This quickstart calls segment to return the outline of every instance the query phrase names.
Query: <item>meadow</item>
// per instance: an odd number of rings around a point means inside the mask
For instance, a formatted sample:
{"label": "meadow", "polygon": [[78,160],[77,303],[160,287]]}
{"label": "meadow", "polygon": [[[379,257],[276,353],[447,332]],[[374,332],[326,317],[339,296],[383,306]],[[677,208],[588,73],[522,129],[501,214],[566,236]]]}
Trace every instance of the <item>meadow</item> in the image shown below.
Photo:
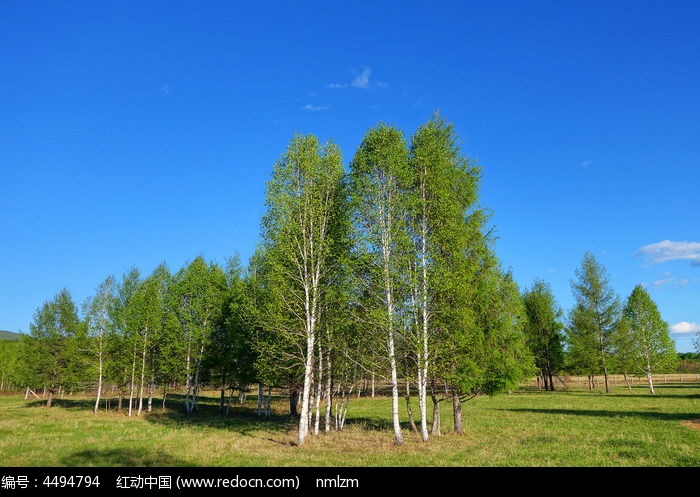
{"label": "meadow", "polygon": [[700,383],[669,383],[658,385],[653,397],[644,385],[634,386],[631,391],[619,385],[606,395],[601,387],[593,391],[571,387],[551,393],[527,386],[495,397],[481,396],[463,404],[464,435],[452,434],[451,403],[442,403],[442,434],[424,443],[409,430],[402,398],[405,444],[394,447],[390,419],[390,399],[386,397],[355,397],[350,400],[345,429],[308,437],[304,447],[296,446],[296,425],[288,415],[288,401],[281,397],[273,399],[271,419],[258,420],[255,395],[248,395],[243,405],[235,404],[228,418],[217,413],[218,391],[203,391],[196,414],[187,416],[181,411],[181,398],[174,395],[164,411],[157,398],[152,412],[130,417],[114,411],[90,412],[95,399],[85,396],[68,396],[56,399],[51,409],[44,408],[42,401],[22,395],[0,396],[0,453],[4,467],[166,467],[478,467],[700,467]]}

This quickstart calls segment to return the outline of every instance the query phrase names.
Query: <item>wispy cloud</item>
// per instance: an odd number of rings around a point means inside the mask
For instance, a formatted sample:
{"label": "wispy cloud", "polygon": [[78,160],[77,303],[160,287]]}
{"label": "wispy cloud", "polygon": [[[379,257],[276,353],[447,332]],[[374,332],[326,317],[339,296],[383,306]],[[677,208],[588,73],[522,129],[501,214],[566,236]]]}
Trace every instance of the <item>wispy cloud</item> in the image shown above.
{"label": "wispy cloud", "polygon": [[673,277],[669,272],[662,274],[662,278],[655,280],[651,283],[654,287],[658,287],[667,285],[682,286],[688,284],[689,280],[684,278],[680,279]]}
{"label": "wispy cloud", "polygon": [[308,104],[304,106],[303,105],[302,110],[303,110],[311,112],[317,112],[326,110],[330,109],[330,105],[316,105]]}
{"label": "wispy cloud", "polygon": [[364,66],[361,73],[355,75],[355,76],[351,83],[350,83],[352,87],[364,89],[368,89],[370,84],[370,76],[372,71],[371,68]]}
{"label": "wispy cloud", "polygon": [[371,83],[370,78],[372,71],[371,67],[363,66],[362,71],[360,72],[354,72],[354,78],[348,83],[333,82],[327,85],[326,88],[331,89],[346,89],[350,87],[366,90],[372,88],[380,88],[385,89],[389,86],[384,82]]}
{"label": "wispy cloud", "polygon": [[660,242],[646,245],[640,248],[636,255],[645,257],[649,263],[662,263],[677,260],[689,260],[693,266],[700,266],[700,242],[688,241],[682,241],[676,242],[669,240],[664,240]]}
{"label": "wispy cloud", "polygon": [[581,164],[580,164],[582,168],[586,168],[590,167],[593,163],[593,161],[591,160],[586,160],[582,161]]}
{"label": "wispy cloud", "polygon": [[418,97],[417,97],[411,106],[413,107],[411,108],[417,108],[422,107],[426,99],[426,96],[422,94]]}
{"label": "wispy cloud", "polygon": [[682,321],[675,324],[670,327],[671,333],[678,334],[689,334],[696,333],[700,332],[700,323]]}
{"label": "wispy cloud", "polygon": [[170,93],[170,85],[166,83],[167,84],[163,84],[160,88],[160,91],[166,95],[169,95]]}

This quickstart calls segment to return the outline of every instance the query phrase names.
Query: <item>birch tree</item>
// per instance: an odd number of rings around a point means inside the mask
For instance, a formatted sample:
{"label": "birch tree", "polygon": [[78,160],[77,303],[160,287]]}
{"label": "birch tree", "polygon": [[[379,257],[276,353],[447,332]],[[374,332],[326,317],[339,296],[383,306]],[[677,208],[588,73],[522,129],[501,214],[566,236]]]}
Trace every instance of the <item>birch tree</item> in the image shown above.
{"label": "birch tree", "polygon": [[4,340],[0,339],[0,392],[11,390],[18,385],[21,375],[21,369],[19,365],[20,340]]}
{"label": "birch tree", "polygon": [[95,403],[93,412],[97,414],[103,390],[103,381],[109,359],[109,342],[113,335],[113,325],[110,315],[110,310],[115,303],[117,285],[114,276],[108,276],[97,288],[95,295],[87,298],[83,305],[86,327],[86,339],[84,343],[84,349],[89,357],[93,358],[96,362],[97,376],[97,387]]}
{"label": "birch tree", "polygon": [[266,323],[267,331],[278,336],[281,340],[294,345],[296,358],[304,366],[298,436],[298,444],[303,446],[309,429],[310,402],[322,301],[330,272],[329,259],[336,244],[335,229],[343,199],[342,181],[344,174],[340,149],[331,142],[321,146],[317,138],[311,134],[294,136],[286,151],[276,164],[266,190],[266,211],[262,223],[262,241],[269,270],[267,275],[270,288],[286,316],[282,319]]}
{"label": "birch tree", "polygon": [[136,331],[131,327],[135,318],[133,314],[135,308],[132,304],[132,300],[138,289],[141,282],[141,273],[136,267],[132,267],[122,275],[122,279],[117,288],[116,298],[114,304],[110,310],[112,320],[115,326],[115,331],[113,339],[109,344],[111,363],[108,367],[110,376],[117,386],[118,392],[117,412],[121,411],[127,387],[130,395],[129,412],[131,414],[132,407],[136,358],[137,354],[137,343]]}
{"label": "birch tree", "polygon": [[[477,204],[480,169],[474,162],[462,156],[454,126],[436,113],[431,120],[419,127],[411,139],[410,162],[414,178],[411,193],[411,227],[414,244],[414,272],[412,298],[415,316],[414,348],[416,357],[418,396],[421,419],[421,434],[423,441],[428,441],[427,414],[427,389],[432,361],[436,355],[441,340],[452,340],[456,329],[447,317],[468,303],[468,289],[462,285],[475,265],[466,258],[474,249],[473,244],[483,244],[481,233],[483,214]],[[434,413],[439,411],[438,399],[431,395],[434,400]]]}
{"label": "birch tree", "polygon": [[406,142],[400,130],[384,124],[380,124],[366,133],[350,167],[350,189],[353,200],[353,218],[355,229],[355,246],[359,254],[355,259],[361,262],[360,268],[364,275],[356,279],[362,286],[362,292],[367,296],[363,327],[368,330],[376,330],[385,342],[390,375],[389,380],[392,390],[392,420],[395,444],[400,446],[403,442],[399,416],[399,391],[396,350],[397,333],[400,328],[400,311],[406,300],[404,276],[407,267],[410,242],[407,222],[409,205],[407,193],[411,180]]}
{"label": "birch tree", "polygon": [[670,336],[668,324],[663,320],[657,307],[643,286],[636,285],[626,302],[623,312],[623,319],[631,331],[634,340],[636,365],[646,376],[650,393],[654,395],[653,374],[659,372],[666,372],[673,371],[678,363],[678,357],[674,343]]}
{"label": "birch tree", "polygon": [[179,322],[181,350],[184,355],[185,387],[185,395],[184,410],[189,414],[195,411],[202,372],[202,362],[216,323],[220,318],[225,297],[226,281],[223,270],[214,263],[208,265],[200,255],[175,275],[171,288],[172,308]]}

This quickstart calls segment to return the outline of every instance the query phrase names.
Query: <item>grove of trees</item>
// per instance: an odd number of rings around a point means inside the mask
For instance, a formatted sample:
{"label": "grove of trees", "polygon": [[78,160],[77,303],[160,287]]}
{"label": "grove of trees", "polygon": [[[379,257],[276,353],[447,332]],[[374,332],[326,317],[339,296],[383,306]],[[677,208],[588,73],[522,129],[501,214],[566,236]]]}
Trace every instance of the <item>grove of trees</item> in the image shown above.
{"label": "grove of trees", "polygon": [[[269,388],[283,389],[288,393],[290,414],[298,421],[297,443],[302,446],[310,434],[342,429],[351,393],[364,380],[378,380],[390,388],[394,444],[401,445],[404,438],[399,420],[402,392],[411,427],[425,441],[440,434],[440,406],[446,399],[451,406],[455,433],[463,432],[462,406],[466,399],[513,389],[523,380],[538,376],[544,389],[554,390],[554,378],[561,371],[607,378],[610,371],[646,375],[653,394],[652,374],[673,368],[677,359],[666,325],[644,287],[636,286],[623,308],[610,285],[604,268],[587,252],[571,286],[576,300],[566,323],[547,283],[540,279],[521,292],[509,271],[503,269],[495,253],[488,212],[479,202],[480,167],[461,153],[454,127],[437,113],[407,139],[401,130],[383,123],[367,131],[346,172],[340,148],[332,142],[321,143],[315,135],[295,135],[274,167],[267,188],[259,243],[246,268],[235,255],[223,266],[197,257],[174,273],[163,263],[147,276],[134,267],[120,277],[108,275],[79,307],[65,288],[37,309],[27,335],[19,342],[0,342],[0,390],[12,386],[46,390],[48,408],[58,392],[93,391],[95,414],[102,406],[136,416],[153,409],[154,396],[162,399],[163,408],[174,388],[184,393],[183,412],[195,414],[202,385],[220,387],[220,413],[230,414],[234,393],[258,387],[258,416],[269,415]],[[411,409],[411,395],[418,395],[417,421]]]}

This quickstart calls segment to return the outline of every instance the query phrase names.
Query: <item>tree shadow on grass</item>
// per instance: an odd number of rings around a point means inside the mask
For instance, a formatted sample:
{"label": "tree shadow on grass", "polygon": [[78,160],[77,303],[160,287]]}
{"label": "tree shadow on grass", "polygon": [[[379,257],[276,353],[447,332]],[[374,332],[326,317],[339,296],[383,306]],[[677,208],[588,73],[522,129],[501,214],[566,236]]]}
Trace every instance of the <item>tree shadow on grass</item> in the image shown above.
{"label": "tree shadow on grass", "polygon": [[[346,419],[345,426],[356,426],[361,428],[364,430],[372,430],[383,431],[392,429],[393,425],[391,419],[386,419],[375,417],[355,417]],[[410,428],[408,423],[402,423],[402,429]]]}
{"label": "tree shadow on grass", "polygon": [[155,467],[178,466],[191,466],[190,462],[184,461],[171,456],[171,455],[153,450],[144,450],[143,448],[133,449],[95,449],[85,450],[73,453],[65,457],[62,461],[63,465],[71,467]]}
{"label": "tree shadow on grass", "polygon": [[[52,405],[51,409],[56,408],[71,410],[87,410],[89,411],[93,409],[95,404],[95,400],[87,398],[83,399],[68,399],[54,398],[52,401]],[[46,407],[46,399],[39,400],[35,400],[27,403],[24,407]]]}
{"label": "tree shadow on grass", "polygon": [[618,418],[637,417],[645,419],[664,421],[682,421],[688,419],[688,413],[671,413],[640,411],[621,411],[599,410],[577,409],[558,409],[546,408],[542,409],[534,408],[494,408],[490,410],[498,411],[519,412],[540,414],[567,415]]}
{"label": "tree shadow on grass", "polygon": [[279,443],[287,444],[269,437],[270,433],[279,434],[284,434],[295,428],[298,418],[294,418],[287,414],[283,414],[274,411],[270,417],[257,417],[257,401],[248,399],[243,405],[236,404],[232,406],[229,415],[223,414],[219,411],[219,398],[209,397],[198,397],[197,404],[195,411],[189,414],[184,411],[184,395],[170,394],[168,398],[168,407],[164,410],[158,407],[146,415],[148,422],[160,424],[171,428],[204,427],[224,430],[234,432],[244,436],[249,436]]}

